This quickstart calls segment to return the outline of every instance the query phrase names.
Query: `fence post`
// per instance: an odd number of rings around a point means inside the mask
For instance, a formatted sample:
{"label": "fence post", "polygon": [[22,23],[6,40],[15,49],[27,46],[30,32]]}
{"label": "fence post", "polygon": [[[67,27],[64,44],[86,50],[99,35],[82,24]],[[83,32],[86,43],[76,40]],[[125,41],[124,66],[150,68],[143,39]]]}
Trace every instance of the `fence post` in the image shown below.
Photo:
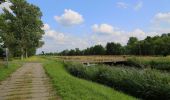
{"label": "fence post", "polygon": [[9,61],[8,56],[9,56],[8,52],[8,48],[5,48],[6,61],[6,65],[7,69],[9,66],[8,59]]}

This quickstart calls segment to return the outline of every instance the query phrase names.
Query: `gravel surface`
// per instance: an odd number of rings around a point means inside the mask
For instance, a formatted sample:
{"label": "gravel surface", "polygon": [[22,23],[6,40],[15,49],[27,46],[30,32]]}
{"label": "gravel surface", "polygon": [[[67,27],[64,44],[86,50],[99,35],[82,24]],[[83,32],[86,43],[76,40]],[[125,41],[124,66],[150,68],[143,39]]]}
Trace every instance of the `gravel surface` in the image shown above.
{"label": "gravel surface", "polygon": [[45,72],[41,64],[39,63],[25,63],[24,65],[15,72],[8,78],[0,83],[0,100],[60,100],[60,98],[55,95],[57,94],[53,91],[52,87],[52,84],[51,84],[49,79],[45,73]]}

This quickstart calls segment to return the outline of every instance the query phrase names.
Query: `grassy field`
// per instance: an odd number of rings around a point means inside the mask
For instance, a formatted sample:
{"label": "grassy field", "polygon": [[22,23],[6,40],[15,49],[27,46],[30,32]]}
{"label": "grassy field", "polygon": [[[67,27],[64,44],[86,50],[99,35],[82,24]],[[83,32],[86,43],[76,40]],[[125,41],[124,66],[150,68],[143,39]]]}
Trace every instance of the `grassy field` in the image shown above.
{"label": "grassy field", "polygon": [[10,61],[9,64],[8,68],[6,68],[5,64],[2,64],[1,62],[0,67],[0,81],[1,81],[7,78],[11,73],[15,71],[20,67],[21,67],[23,62],[19,60],[12,60],[14,61]]}
{"label": "grassy field", "polygon": [[48,61],[43,61],[43,64],[45,69],[47,73],[51,78],[52,80],[52,82],[56,90],[58,95],[64,100],[136,100],[135,98],[122,93],[114,90],[115,89],[110,88],[106,86],[95,83],[81,79],[75,77],[71,75],[65,70],[64,65],[63,63],[51,60],[46,60]]}

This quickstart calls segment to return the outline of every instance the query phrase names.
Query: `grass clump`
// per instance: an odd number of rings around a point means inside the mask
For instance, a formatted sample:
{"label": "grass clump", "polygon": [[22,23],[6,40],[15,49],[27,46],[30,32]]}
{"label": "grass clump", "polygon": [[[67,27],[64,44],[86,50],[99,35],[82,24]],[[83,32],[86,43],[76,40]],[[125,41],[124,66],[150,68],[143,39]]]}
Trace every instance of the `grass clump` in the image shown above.
{"label": "grass clump", "polygon": [[[43,64],[47,74],[51,77],[52,81],[53,84],[56,90],[58,95],[64,100],[136,100],[136,99],[130,96],[126,95],[111,88],[95,83],[81,79],[75,77],[71,75],[65,70],[65,65],[61,62],[57,62],[52,60],[48,60],[45,62],[43,62]],[[82,69],[75,71],[76,74],[80,74],[82,72],[79,70],[84,70]],[[91,73],[92,78],[93,77],[93,73],[89,72],[87,73]]]}
{"label": "grass clump", "polygon": [[67,63],[66,66],[67,69],[71,74],[80,78],[84,78],[85,79],[90,80],[107,85],[118,90],[120,90],[126,93],[134,96],[138,98],[141,98],[147,100],[170,100],[170,77],[168,73],[162,73],[156,70],[148,69],[141,70],[132,68],[113,67],[103,66],[105,65],[99,66],[94,66],[88,67],[81,64],[71,63]]}

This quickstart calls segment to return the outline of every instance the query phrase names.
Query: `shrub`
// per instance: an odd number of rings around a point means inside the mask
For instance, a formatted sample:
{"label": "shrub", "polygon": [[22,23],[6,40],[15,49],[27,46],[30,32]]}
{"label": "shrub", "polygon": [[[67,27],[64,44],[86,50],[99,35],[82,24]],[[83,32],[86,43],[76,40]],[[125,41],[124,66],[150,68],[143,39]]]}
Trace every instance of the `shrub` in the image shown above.
{"label": "shrub", "polygon": [[147,59],[141,58],[141,59],[134,57],[130,58],[129,57],[128,61],[131,65],[135,65],[132,67],[143,68],[148,68],[149,66],[149,68],[161,70],[166,71],[170,71],[170,59],[165,57],[166,58],[145,58]]}
{"label": "shrub", "polygon": [[122,91],[126,93],[138,97],[136,98],[141,98],[147,100],[170,100],[170,78],[168,73],[162,73],[159,71],[151,69],[145,69],[141,70],[133,68],[126,68],[110,67],[102,65],[94,66],[90,66],[88,67],[81,64],[71,63],[67,64],[66,63],[66,68],[71,74],[76,76],[82,78],[104,84],[111,87]]}
{"label": "shrub", "polygon": [[169,62],[167,61],[152,61],[148,64],[152,67],[151,68],[162,70],[165,70],[170,71],[170,60]]}

